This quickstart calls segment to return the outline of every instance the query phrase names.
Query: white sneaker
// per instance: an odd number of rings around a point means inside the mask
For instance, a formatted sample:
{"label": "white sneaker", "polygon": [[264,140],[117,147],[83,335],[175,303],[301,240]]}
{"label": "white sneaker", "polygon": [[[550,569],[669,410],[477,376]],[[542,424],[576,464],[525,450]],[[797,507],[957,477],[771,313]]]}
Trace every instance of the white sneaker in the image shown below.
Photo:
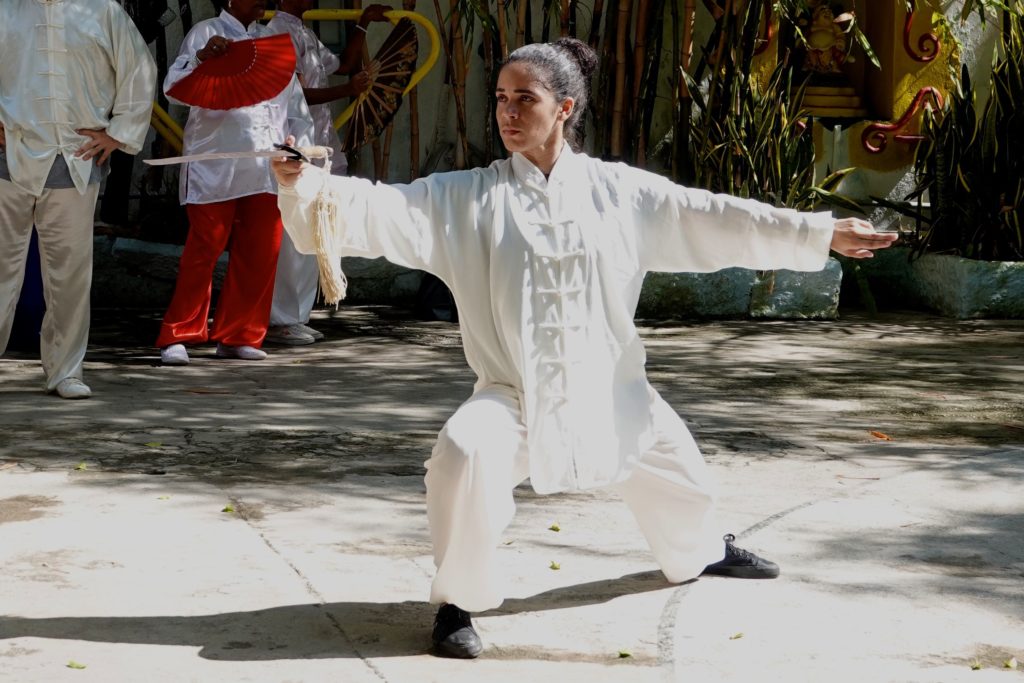
{"label": "white sneaker", "polygon": [[303,323],[299,323],[293,326],[297,328],[302,332],[309,335],[316,341],[322,340],[325,338],[325,334]]}
{"label": "white sneaker", "polygon": [[304,327],[300,324],[292,324],[294,325],[274,326],[269,328],[265,337],[265,342],[280,345],[298,346],[311,344],[315,342],[315,338],[300,328]]}
{"label": "white sneaker", "polygon": [[183,344],[177,343],[165,347],[161,349],[161,362],[165,365],[179,366],[188,365],[190,361],[186,348]]}
{"label": "white sneaker", "polygon": [[246,345],[232,346],[218,343],[216,351],[216,356],[222,358],[235,358],[243,360],[262,360],[266,358],[268,354],[260,349]]}
{"label": "white sneaker", "polygon": [[55,392],[63,399],[83,399],[91,397],[91,389],[78,378],[71,377],[61,380],[55,388]]}

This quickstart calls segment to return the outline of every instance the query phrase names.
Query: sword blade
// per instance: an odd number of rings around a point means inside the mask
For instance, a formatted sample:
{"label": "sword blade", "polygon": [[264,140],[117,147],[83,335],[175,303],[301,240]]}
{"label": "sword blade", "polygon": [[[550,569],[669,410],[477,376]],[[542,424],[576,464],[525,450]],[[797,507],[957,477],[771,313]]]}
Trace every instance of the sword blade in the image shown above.
{"label": "sword blade", "polygon": [[295,158],[295,152],[282,149],[273,150],[207,153],[189,155],[156,159],[145,159],[144,163],[156,166],[169,165],[199,161],[225,159],[276,157],[286,157]]}

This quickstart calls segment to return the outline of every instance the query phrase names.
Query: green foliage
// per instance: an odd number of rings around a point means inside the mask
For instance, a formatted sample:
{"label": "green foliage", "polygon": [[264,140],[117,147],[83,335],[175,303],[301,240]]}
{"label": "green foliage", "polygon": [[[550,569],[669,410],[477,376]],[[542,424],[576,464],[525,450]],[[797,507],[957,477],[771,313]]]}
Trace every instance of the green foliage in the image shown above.
{"label": "green foliage", "polygon": [[[764,87],[758,87],[751,73],[751,66],[760,15],[759,3],[750,3],[735,16],[723,15],[711,36],[694,78],[684,73],[692,98],[692,109],[686,109],[679,115],[688,117],[684,124],[677,126],[677,135],[686,136],[685,146],[676,144],[676,176],[690,184],[717,192],[755,199],[778,206],[807,211],[823,201],[860,212],[858,205],[836,194],[835,190],[850,169],[833,172],[816,187],[814,181],[814,148],[809,118],[801,109],[803,89],[794,87],[792,66],[784,59],[775,69]],[[704,70],[711,71],[705,84],[698,83]]]}
{"label": "green foliage", "polygon": [[1016,2],[1017,11],[1005,14],[1001,45],[992,68],[990,97],[980,111],[966,65],[962,69],[960,81],[939,112],[926,111],[921,131],[926,138],[919,148],[915,164],[917,186],[908,198],[920,204],[926,193],[930,201],[930,212],[894,206],[919,221],[917,253],[926,251],[953,253],[969,258],[988,260],[1024,260],[1024,154],[1024,117],[1019,104],[1024,101],[1024,17],[1019,10],[1024,3]]}

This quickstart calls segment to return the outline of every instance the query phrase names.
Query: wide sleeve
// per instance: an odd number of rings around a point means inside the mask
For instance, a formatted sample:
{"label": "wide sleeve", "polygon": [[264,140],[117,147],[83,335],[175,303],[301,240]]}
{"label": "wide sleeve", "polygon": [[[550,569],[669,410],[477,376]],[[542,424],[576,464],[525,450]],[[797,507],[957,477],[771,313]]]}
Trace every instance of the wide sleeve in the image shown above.
{"label": "wide sleeve", "polygon": [[308,146],[314,144],[314,125],[311,114],[302,89],[297,77],[293,77],[288,87],[289,89],[287,103],[287,134],[293,135],[297,146]]}
{"label": "wide sleeve", "polygon": [[336,73],[340,66],[340,57],[325,46],[322,42],[318,42],[318,54],[325,71],[328,75]]}
{"label": "wide sleeve", "polygon": [[283,223],[297,250],[302,253],[316,253],[315,229],[318,203],[328,197],[337,209],[332,226],[340,235],[344,256],[383,257],[399,265],[428,271],[451,283],[456,265],[462,261],[462,254],[480,254],[479,246],[486,236],[482,234],[480,216],[493,185],[493,169],[481,169],[435,174],[406,185],[387,185],[358,178],[333,176],[321,170],[307,168],[293,187],[280,187],[278,198]]}
{"label": "wide sleeve", "polygon": [[157,71],[155,62],[145,42],[129,17],[120,7],[112,6],[110,13],[111,57],[114,73],[114,96],[110,119],[106,132],[123,145],[124,152],[135,155],[141,150],[148,132],[156,88]]}
{"label": "wide sleeve", "polygon": [[710,272],[729,267],[740,267],[759,270],[778,269],[813,271],[822,269],[827,263],[834,222],[830,212],[809,213],[775,207],[757,201],[680,186],[659,175],[619,165],[620,185],[630,190],[634,223],[637,227],[638,253],[643,270],[669,272]]}

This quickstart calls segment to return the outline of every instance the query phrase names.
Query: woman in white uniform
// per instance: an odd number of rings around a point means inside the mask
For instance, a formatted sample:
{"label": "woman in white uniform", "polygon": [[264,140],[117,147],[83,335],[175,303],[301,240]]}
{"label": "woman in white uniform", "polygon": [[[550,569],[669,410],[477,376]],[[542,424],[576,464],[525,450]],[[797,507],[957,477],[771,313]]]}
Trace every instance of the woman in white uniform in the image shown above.
{"label": "woman in white uniform", "polygon": [[563,39],[516,49],[501,70],[497,84],[497,123],[510,157],[486,168],[432,175],[407,185],[375,185],[361,179],[333,177],[291,161],[273,163],[281,188],[279,202],[285,227],[299,251],[314,252],[316,231],[333,230],[350,255],[379,257],[434,273],[449,285],[457,302],[466,357],[478,377],[473,394],[446,423],[426,465],[427,508],[437,570],[430,601],[440,605],[432,637],[439,655],[476,658],[483,648],[468,613],[499,607],[505,593],[496,554],[500,535],[514,515],[512,488],[527,477],[538,494],[614,485],[633,512],[666,578],[679,583],[704,573],[747,578],[774,578],[779,567],[724,540],[714,518],[715,489],[703,460],[684,423],[649,384],[644,371],[645,351],[632,321],[646,271],[709,272],[729,266],[821,270],[831,248],[850,257],[868,257],[894,240],[863,221],[780,209],[752,201],[681,187],[653,173],[588,157],[572,150],[597,55],[579,40]]}
{"label": "woman in white uniform", "polygon": [[[195,160],[183,166],[180,176],[180,201],[186,206],[190,227],[180,262],[174,294],[162,322],[156,345],[160,348],[163,365],[187,365],[190,361],[186,346],[217,341],[216,357],[259,361],[267,356],[261,347],[268,327],[282,227],[276,204],[276,186],[266,158]],[[253,105],[221,110],[191,107],[184,132],[183,153],[187,155],[214,152],[250,152],[270,149],[287,134],[304,144],[310,144],[314,126],[298,80],[294,77],[278,95]],[[206,60],[222,58],[231,42],[259,38],[271,34],[258,21],[265,12],[265,0],[230,0],[217,17],[196,24],[183,40],[177,57],[168,70],[164,85],[166,93]],[[213,275],[218,258],[227,248],[230,252],[228,268],[215,311],[213,329],[208,328]]]}

